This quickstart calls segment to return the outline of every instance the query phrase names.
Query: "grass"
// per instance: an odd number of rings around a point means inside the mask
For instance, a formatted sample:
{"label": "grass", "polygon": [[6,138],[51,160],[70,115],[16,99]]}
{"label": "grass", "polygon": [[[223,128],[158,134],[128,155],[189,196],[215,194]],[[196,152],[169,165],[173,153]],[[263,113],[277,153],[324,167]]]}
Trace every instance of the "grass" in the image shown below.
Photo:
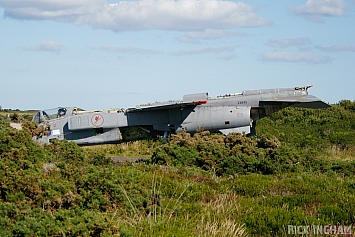
{"label": "grass", "polygon": [[22,121],[28,121],[32,120],[32,118],[35,112],[38,112],[35,110],[30,110],[24,111],[16,110],[2,109],[4,110],[0,110],[0,117],[1,117],[7,120],[7,121],[11,121],[11,118],[14,117],[14,116],[19,118],[21,122]]}
{"label": "grass", "polygon": [[157,147],[161,145],[162,144],[158,141],[131,141],[131,142],[116,144],[107,144],[84,147],[82,147],[86,150],[90,152],[96,152],[109,156],[117,156],[147,158],[151,157]]}
{"label": "grass", "polygon": [[115,220],[116,226],[120,226],[120,233],[124,233],[128,236],[287,236],[287,225],[323,225],[332,224],[351,225],[354,220],[354,194],[352,186],[354,179],[341,177],[337,175],[331,176],[323,174],[305,173],[301,174],[285,174],[280,176],[252,174],[242,175],[231,177],[217,177],[210,173],[204,173],[192,168],[163,167],[154,165],[133,164],[124,167],[126,174],[132,168],[145,173],[144,183],[150,182],[144,197],[146,204],[138,207],[131,189],[126,186],[125,191],[125,198],[128,202],[132,213],[124,213],[119,216],[113,216],[111,220]]}
{"label": "grass", "polygon": [[[331,110],[314,112],[306,110],[290,109],[260,121],[258,133],[263,135],[250,138],[240,135],[224,136],[202,132],[192,137],[184,133],[174,137],[167,143],[140,141],[114,145],[104,145],[81,148],[70,142],[56,141],[52,144],[43,146],[33,143],[26,131],[17,131],[8,127],[7,123],[0,120],[0,230],[1,236],[288,236],[288,226],[321,225],[355,225],[355,160],[354,112],[337,107]],[[151,157],[150,163],[113,163],[106,156]]]}
{"label": "grass", "polygon": [[177,169],[173,167],[169,168],[181,173],[186,173],[177,177],[178,181],[170,178],[172,174],[164,167],[153,165],[146,166],[141,164],[133,164],[137,168],[148,168],[154,172],[147,172],[151,178],[151,184],[146,203],[143,212],[132,205],[134,202],[128,194],[128,191],[124,190],[126,199],[129,203],[134,213],[133,217],[118,218],[117,223],[120,223],[122,232],[134,236],[237,236],[247,236],[246,229],[244,225],[233,219],[232,213],[239,212],[239,206],[237,202],[238,196],[234,194],[214,194],[213,190],[206,191],[210,187],[200,180],[202,176],[205,179],[211,179],[200,174],[199,179],[194,179],[188,178],[197,176],[195,169],[191,169],[181,168],[184,170]]}
{"label": "grass", "polygon": [[337,161],[354,161],[355,159],[355,147],[351,147],[345,148],[345,149],[337,145],[333,145],[325,150],[322,159],[326,160]]}

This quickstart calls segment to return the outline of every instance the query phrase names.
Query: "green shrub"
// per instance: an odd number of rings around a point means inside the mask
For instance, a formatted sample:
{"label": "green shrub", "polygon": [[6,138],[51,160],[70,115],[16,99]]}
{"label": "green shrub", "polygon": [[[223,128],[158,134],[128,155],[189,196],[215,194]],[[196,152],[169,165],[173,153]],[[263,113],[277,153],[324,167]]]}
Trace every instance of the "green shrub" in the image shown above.
{"label": "green shrub", "polygon": [[[354,111],[349,103],[342,102],[326,110],[312,110],[288,108],[258,122],[258,136],[248,137],[238,134],[231,134],[227,136],[201,131],[193,136],[183,133],[172,136],[168,144],[131,142],[127,145],[98,146],[84,149],[66,141],[54,141],[49,145],[38,145],[30,139],[34,128],[30,123],[22,132],[12,129],[8,124],[0,119],[0,234],[4,236],[187,236],[287,236],[287,225],[338,224],[349,225],[355,222],[354,137]],[[113,164],[107,155],[145,155],[153,154],[150,163],[125,163]]]}
{"label": "green shrub", "polygon": [[[276,174],[284,172],[294,172],[306,170],[326,170],[330,167],[329,162],[318,159],[312,154],[304,156],[295,149],[281,144],[279,140],[274,136],[262,136],[246,137],[240,134],[230,134],[227,136],[205,133],[202,134],[198,133],[192,137],[183,135],[182,138],[177,136],[173,137],[169,144],[162,145],[162,147],[157,149],[153,155],[150,162],[155,164],[195,166],[207,170],[212,170],[218,175],[229,175],[239,173],[249,173]],[[211,136],[216,140],[215,144],[211,141]]]}

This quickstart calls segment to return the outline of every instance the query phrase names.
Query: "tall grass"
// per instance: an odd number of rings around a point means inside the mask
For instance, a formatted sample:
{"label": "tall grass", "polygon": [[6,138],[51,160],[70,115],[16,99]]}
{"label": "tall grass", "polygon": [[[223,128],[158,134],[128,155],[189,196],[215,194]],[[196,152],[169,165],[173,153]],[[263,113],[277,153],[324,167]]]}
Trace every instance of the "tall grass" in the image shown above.
{"label": "tall grass", "polygon": [[161,145],[161,141],[130,141],[132,142],[127,142],[116,144],[107,144],[97,145],[86,147],[84,147],[84,149],[89,151],[107,155],[109,156],[113,156],[136,157],[151,157],[156,148]]}
{"label": "tall grass", "polygon": [[[226,237],[231,236],[244,237],[248,236],[246,226],[234,218],[241,214],[239,208],[238,195],[232,193],[226,194],[217,194],[207,201],[200,201],[194,204],[197,211],[196,213],[186,210],[180,213],[184,208],[191,208],[191,203],[186,203],[186,193],[191,191],[192,186],[198,185],[198,183],[185,180],[180,188],[172,188],[174,189],[169,198],[164,191],[167,187],[163,187],[163,176],[157,172],[154,171],[151,182],[151,189],[148,200],[150,200],[144,211],[140,211],[131,204],[131,208],[134,209],[134,216],[126,216],[120,217],[117,221],[125,224],[123,232],[135,236],[222,236]],[[129,196],[125,195],[128,202],[132,204],[133,202]]]}

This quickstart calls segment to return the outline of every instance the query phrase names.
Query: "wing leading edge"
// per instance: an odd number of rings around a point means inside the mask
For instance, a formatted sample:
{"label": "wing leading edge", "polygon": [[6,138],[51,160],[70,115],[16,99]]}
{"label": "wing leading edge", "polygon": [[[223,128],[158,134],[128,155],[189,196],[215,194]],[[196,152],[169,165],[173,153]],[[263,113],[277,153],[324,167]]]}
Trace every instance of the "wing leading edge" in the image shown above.
{"label": "wing leading edge", "polygon": [[197,105],[206,104],[208,99],[208,93],[196,93],[198,94],[194,94],[184,95],[183,100],[184,101],[180,101],[169,103],[159,103],[148,106],[144,106],[135,108],[131,108],[127,109],[126,113],[131,113],[145,111],[163,110],[180,108],[189,107],[194,107]]}

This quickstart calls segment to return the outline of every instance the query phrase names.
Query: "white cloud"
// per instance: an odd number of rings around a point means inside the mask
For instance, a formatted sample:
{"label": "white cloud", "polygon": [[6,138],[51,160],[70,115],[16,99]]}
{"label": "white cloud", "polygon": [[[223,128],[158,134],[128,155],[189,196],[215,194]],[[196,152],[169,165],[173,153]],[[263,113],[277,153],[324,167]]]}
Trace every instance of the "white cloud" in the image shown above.
{"label": "white cloud", "polygon": [[306,5],[299,6],[295,7],[291,6],[290,5],[289,10],[297,14],[299,14],[305,17],[310,20],[317,22],[323,22],[322,16],[340,16],[344,15],[347,8],[347,5],[344,0],[307,0],[307,1]]}
{"label": "white cloud", "polygon": [[200,54],[211,53],[218,54],[224,52],[229,52],[229,53],[234,51],[235,49],[235,47],[220,47],[216,48],[198,48],[190,50],[182,50],[174,54],[179,55],[183,55]]}
{"label": "white cloud", "polygon": [[65,47],[63,44],[57,42],[51,41],[43,41],[43,42],[37,45],[27,46],[26,45],[23,49],[27,51],[48,51],[52,52],[59,53],[66,48]]}
{"label": "white cloud", "polygon": [[207,30],[199,31],[194,31],[188,32],[183,36],[176,39],[181,42],[192,43],[198,43],[200,39],[201,40],[207,40],[223,38],[228,37],[244,37],[248,36],[248,34],[244,32],[236,32],[228,30],[212,29],[205,29]]}
{"label": "white cloud", "polygon": [[266,52],[261,55],[261,59],[264,61],[274,61],[295,62],[304,62],[320,64],[323,63],[327,63],[331,61],[331,59],[327,57],[321,57],[315,54],[300,53],[284,52],[272,51],[274,52]]}
{"label": "white cloud", "polygon": [[232,54],[228,55],[221,57],[217,57],[220,59],[228,61],[232,60],[238,57],[236,56],[238,55]]}
{"label": "white cloud", "polygon": [[322,51],[331,52],[338,52],[342,51],[345,52],[343,51],[347,52],[345,51],[351,52],[355,52],[355,46],[345,46],[339,45],[335,45],[333,46],[326,47],[322,46],[318,46],[315,48],[322,50]]}
{"label": "white cloud", "polygon": [[279,48],[283,47],[298,46],[304,45],[308,45],[312,42],[311,41],[308,37],[304,37],[302,38],[288,39],[274,40],[270,40],[266,43],[270,46],[275,47],[279,47]]}
{"label": "white cloud", "polygon": [[0,6],[5,9],[5,16],[22,19],[36,19],[69,22],[76,24],[88,24],[95,28],[108,29],[116,31],[135,30],[148,30],[152,29],[165,30],[176,30],[189,31],[220,28],[224,29],[240,27],[247,27],[264,26],[270,23],[258,15],[257,15],[254,8],[247,4],[240,2],[236,3],[232,1],[198,0],[154,0],[122,1],[114,4],[110,4],[105,0],[0,0]]}
{"label": "white cloud", "polygon": [[145,49],[133,47],[119,47],[104,45],[106,46],[101,46],[101,48],[100,49],[104,51],[116,53],[128,53],[145,54],[154,54],[158,53],[152,50]]}
{"label": "white cloud", "polygon": [[99,10],[106,0],[77,0],[73,1],[69,0],[0,0],[0,4],[5,10],[5,16],[22,19],[54,20],[68,22],[75,22],[81,17],[87,14],[92,14]]}

